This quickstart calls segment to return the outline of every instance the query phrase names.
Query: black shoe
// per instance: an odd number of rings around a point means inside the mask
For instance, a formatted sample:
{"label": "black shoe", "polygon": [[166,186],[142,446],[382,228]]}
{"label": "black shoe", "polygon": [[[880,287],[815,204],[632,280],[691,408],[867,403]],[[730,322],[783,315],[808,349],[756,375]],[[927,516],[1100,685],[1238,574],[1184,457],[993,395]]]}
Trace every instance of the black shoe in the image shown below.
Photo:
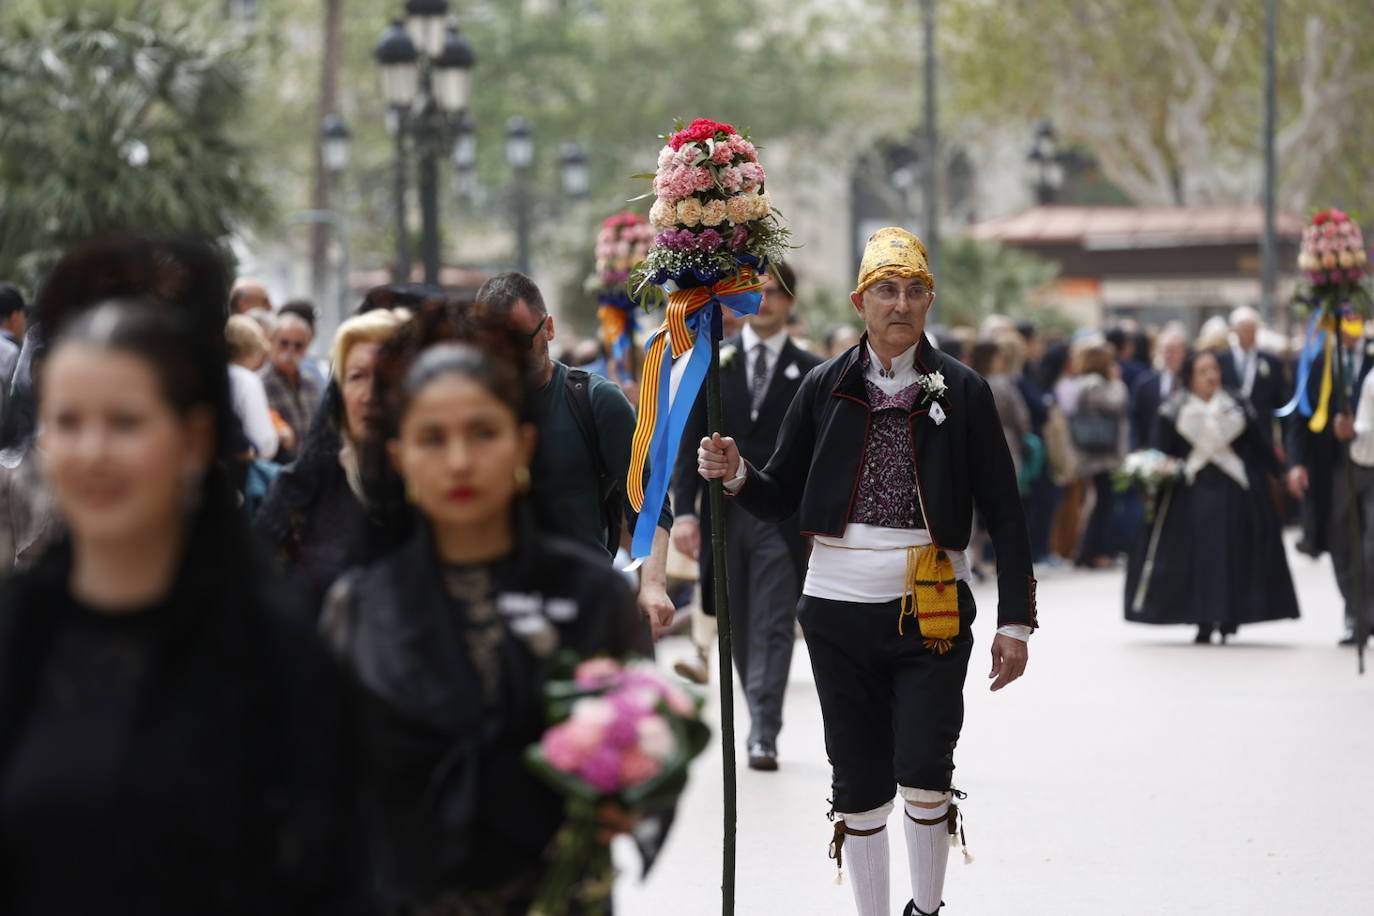
{"label": "black shoe", "polygon": [[936,911],[932,913],[925,913],[916,907],[913,901],[909,902],[902,916],[936,916],[944,906],[944,901],[941,902]]}
{"label": "black shoe", "polygon": [[1343,646],[1356,646],[1356,635],[1354,629],[1349,629],[1340,640],[1338,645]]}
{"label": "black shoe", "polygon": [[748,753],[748,765],[750,769],[762,771],[776,771],[778,767],[776,746],[770,742],[756,742],[749,745]]}
{"label": "black shoe", "polygon": [[1197,634],[1194,639],[1194,644],[1210,644],[1213,631],[1213,627],[1209,625],[1199,625]]}

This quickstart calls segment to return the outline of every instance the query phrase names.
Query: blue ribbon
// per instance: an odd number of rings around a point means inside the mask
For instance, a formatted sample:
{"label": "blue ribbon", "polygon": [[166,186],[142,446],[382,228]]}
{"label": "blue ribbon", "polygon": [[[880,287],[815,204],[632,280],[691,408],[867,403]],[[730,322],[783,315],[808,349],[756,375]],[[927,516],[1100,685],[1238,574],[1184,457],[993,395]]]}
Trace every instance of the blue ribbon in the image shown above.
{"label": "blue ribbon", "polygon": [[610,358],[613,363],[619,366],[626,366],[626,359],[633,344],[634,333],[636,328],[636,305],[626,292],[622,291],[615,294],[602,294],[597,298],[600,305],[616,308],[626,313],[626,329],[614,342]]}
{"label": "blue ribbon", "polygon": [[1296,390],[1290,402],[1275,411],[1275,416],[1280,418],[1287,417],[1297,410],[1305,417],[1311,417],[1316,410],[1310,403],[1308,386],[1312,369],[1318,355],[1322,353],[1325,342],[1326,329],[1318,330],[1319,313],[1314,313],[1309,323],[1297,369]]}
{"label": "blue ribbon", "polygon": [[[636,520],[632,544],[632,556],[637,559],[648,557],[652,551],[654,537],[685,427],[709,370],[711,361],[711,339],[721,339],[721,307],[729,308],[739,318],[758,313],[762,297],[758,291],[724,296],[712,296],[710,302],[686,319],[686,326],[695,333],[695,341],[674,397],[671,381],[673,358],[670,346],[664,350],[659,389],[659,408],[648,459],[649,475],[641,510]],[[646,350],[659,335],[668,333],[666,327],[658,330],[646,343]]]}

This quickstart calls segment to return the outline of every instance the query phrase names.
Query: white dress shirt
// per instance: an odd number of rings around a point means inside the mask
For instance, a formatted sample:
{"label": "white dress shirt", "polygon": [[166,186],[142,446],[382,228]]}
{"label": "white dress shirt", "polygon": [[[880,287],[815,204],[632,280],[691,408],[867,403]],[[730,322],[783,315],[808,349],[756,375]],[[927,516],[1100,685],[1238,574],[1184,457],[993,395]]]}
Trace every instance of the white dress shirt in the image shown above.
{"label": "white dress shirt", "polygon": [[1240,384],[1240,389],[1247,398],[1252,395],[1258,369],[1259,359],[1258,349],[1246,351],[1234,343],[1231,348],[1232,357]]}
{"label": "white dress shirt", "polygon": [[1356,438],[1351,442],[1351,458],[1358,465],[1364,467],[1374,467],[1374,372],[1370,372],[1361,386],[1356,412],[1355,427]]}

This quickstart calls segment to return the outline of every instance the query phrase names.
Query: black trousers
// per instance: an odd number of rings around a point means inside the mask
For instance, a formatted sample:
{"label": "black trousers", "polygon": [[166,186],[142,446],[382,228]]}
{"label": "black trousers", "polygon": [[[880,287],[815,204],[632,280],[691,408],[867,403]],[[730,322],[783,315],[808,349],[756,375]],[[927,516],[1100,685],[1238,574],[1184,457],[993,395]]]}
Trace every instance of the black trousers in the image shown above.
{"label": "black trousers", "polygon": [[947,792],[952,786],[954,750],[960,736],[964,713],[963,689],[973,643],[972,626],[977,611],[969,586],[959,581],[960,632],[949,652],[938,655],[925,647],[915,620],[909,616],[903,625],[904,635],[898,634],[899,601],[875,604],[845,602],[802,596],[798,616],[806,638],[822,710],[827,753],[832,767],[833,806],[836,812],[852,814],[872,810],[892,801],[898,786]]}

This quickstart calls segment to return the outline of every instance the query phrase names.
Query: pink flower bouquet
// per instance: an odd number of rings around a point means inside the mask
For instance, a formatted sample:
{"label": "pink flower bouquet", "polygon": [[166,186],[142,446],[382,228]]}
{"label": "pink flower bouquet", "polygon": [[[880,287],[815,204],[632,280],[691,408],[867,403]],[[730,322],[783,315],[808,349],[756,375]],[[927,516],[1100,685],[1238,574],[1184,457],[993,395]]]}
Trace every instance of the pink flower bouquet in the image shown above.
{"label": "pink flower bouquet", "polygon": [[689,762],[705,748],[710,733],[700,716],[701,701],[661,675],[649,661],[624,663],[599,657],[579,663],[567,679],[550,681],[546,688],[550,728],[526,752],[526,763],[548,784],[565,796],[567,819],[555,841],[554,858],[531,911],[532,916],[558,916],[576,902],[579,914],[605,913],[610,900],[612,873],[609,847],[597,836],[603,829],[597,814],[608,803],[632,815],[674,800],[685,787]]}

